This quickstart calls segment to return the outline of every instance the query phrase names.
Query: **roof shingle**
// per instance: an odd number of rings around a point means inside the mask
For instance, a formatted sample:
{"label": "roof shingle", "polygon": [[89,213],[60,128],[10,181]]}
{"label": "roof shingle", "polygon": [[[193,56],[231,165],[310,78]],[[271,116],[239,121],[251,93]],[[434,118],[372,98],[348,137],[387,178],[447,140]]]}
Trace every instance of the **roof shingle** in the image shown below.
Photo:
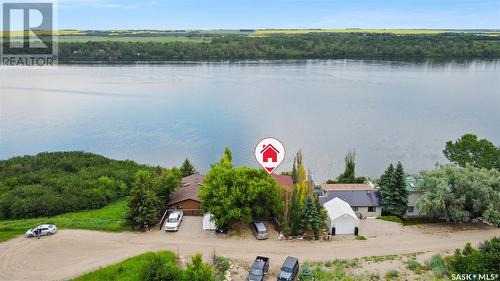
{"label": "roof shingle", "polygon": [[200,186],[201,186],[203,182],[204,176],[198,173],[185,177],[182,180],[181,187],[176,190],[172,195],[167,205],[177,204],[176,203],[190,199],[195,201],[202,202],[198,196],[198,190]]}

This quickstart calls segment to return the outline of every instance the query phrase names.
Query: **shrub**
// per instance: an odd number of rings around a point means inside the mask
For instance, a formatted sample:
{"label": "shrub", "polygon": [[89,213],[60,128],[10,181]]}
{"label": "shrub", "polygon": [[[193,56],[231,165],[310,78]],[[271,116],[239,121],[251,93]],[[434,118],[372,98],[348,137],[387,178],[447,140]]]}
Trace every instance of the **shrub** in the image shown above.
{"label": "shrub", "polygon": [[218,280],[224,280],[224,278],[226,271],[228,271],[231,265],[231,263],[229,259],[228,258],[216,256],[214,259],[214,264],[216,271],[216,276]]}
{"label": "shrub", "polygon": [[396,216],[380,216],[378,217],[377,218],[377,219],[391,222],[402,223],[402,222],[401,218],[400,218]]}
{"label": "shrub", "polygon": [[458,248],[455,252],[454,255],[449,258],[450,271],[460,274],[465,274],[473,272],[477,274],[487,274],[500,271],[499,265],[500,263],[500,237],[495,237],[487,241],[477,249],[473,248],[468,242],[461,252]]}
{"label": "shrub", "polygon": [[363,235],[359,235],[354,238],[357,240],[367,240],[366,237],[362,236]]}
{"label": "shrub", "polygon": [[305,281],[313,280],[313,273],[308,265],[305,264],[301,269],[299,273],[299,280],[304,281]]}
{"label": "shrub", "polygon": [[[188,263],[186,273],[186,280],[195,281],[215,281],[214,273],[212,268],[210,265],[203,263],[201,254],[198,254],[194,256],[193,255],[191,263]],[[175,280],[177,279],[172,279]]]}
{"label": "shrub", "polygon": [[420,274],[421,272],[421,267],[420,263],[419,263],[415,260],[409,260],[407,263],[407,268],[411,270],[417,274]]}
{"label": "shrub", "polygon": [[431,257],[431,258],[427,263],[427,267],[430,268],[436,277],[442,277],[445,273],[446,270],[444,260],[441,255],[435,255]]}
{"label": "shrub", "polygon": [[399,276],[399,272],[396,270],[391,270],[389,271],[385,274],[385,278],[388,280],[390,280],[398,277]]}

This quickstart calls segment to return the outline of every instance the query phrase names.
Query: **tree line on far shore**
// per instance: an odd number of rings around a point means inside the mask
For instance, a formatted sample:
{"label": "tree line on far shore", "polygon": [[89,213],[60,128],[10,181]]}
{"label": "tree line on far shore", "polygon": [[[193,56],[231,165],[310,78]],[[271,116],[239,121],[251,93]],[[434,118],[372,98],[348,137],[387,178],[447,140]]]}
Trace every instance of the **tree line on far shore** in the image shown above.
{"label": "tree line on far shore", "polygon": [[406,35],[361,33],[327,33],[323,34],[291,35],[276,35],[264,37],[254,37],[230,35],[222,37],[215,37],[209,42],[149,42],[145,41],[135,42],[99,41],[77,42],[59,42],[59,62],[115,62],[196,61],[282,59],[372,59],[415,60],[434,59],[438,60],[461,59],[500,59],[500,37],[469,34],[462,34],[448,33],[436,35]]}

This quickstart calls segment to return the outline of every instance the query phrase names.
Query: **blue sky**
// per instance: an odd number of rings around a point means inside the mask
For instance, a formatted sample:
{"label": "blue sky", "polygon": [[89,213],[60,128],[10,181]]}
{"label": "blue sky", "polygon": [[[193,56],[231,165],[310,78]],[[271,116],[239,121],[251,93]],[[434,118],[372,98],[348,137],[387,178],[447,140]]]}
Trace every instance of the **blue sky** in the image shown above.
{"label": "blue sky", "polygon": [[441,29],[445,28],[458,29],[500,29],[500,0],[494,0],[374,0],[266,0],[249,0],[245,1],[233,0],[147,0],[143,1],[121,0],[59,0],[59,28],[64,29],[207,29],[226,28],[230,29],[247,28],[347,28],[351,27],[366,28],[426,28]]}

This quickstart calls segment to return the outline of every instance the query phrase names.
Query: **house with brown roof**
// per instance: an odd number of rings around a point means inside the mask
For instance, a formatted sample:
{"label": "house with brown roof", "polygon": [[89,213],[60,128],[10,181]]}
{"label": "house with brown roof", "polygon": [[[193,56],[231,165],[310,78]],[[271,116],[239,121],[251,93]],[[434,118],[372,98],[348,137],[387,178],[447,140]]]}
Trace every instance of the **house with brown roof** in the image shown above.
{"label": "house with brown roof", "polygon": [[168,209],[182,209],[185,215],[197,216],[201,216],[201,201],[198,195],[198,191],[201,186],[203,182],[204,176],[198,173],[182,178],[181,186],[173,193],[168,203]]}
{"label": "house with brown roof", "polygon": [[293,181],[291,176],[286,175],[282,175],[274,174],[275,173],[271,174],[279,185],[285,186],[293,189]]}

